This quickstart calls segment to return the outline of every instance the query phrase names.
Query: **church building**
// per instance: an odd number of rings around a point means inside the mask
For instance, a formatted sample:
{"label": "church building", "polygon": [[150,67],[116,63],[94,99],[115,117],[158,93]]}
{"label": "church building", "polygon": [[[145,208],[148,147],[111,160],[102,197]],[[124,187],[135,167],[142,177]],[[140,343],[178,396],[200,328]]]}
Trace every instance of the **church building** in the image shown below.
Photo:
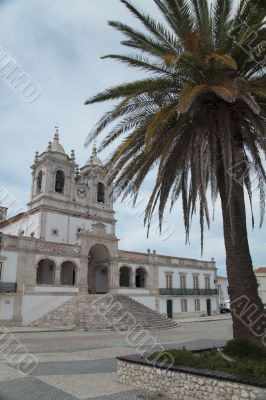
{"label": "church building", "polygon": [[111,189],[106,180],[106,172],[94,146],[91,156],[84,166],[79,169],[73,149],[70,155],[66,154],[63,147],[60,143],[57,129],[53,140],[44,152],[36,154],[32,168],[32,183],[30,200],[27,211],[7,219],[8,209],[2,204],[0,209],[0,325],[29,325],[77,296],[107,293],[126,296],[156,312],[171,318],[191,317],[216,314],[218,310],[216,267],[214,260],[206,261],[159,255],[149,250],[145,253],[119,250],[116,232],[116,222]]}

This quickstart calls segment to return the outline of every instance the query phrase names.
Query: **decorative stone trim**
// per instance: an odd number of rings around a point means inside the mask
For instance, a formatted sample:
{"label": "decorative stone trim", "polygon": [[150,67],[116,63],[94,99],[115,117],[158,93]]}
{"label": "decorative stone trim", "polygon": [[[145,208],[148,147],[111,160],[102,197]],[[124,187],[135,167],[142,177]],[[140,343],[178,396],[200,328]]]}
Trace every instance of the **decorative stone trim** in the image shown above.
{"label": "decorative stone trim", "polygon": [[46,253],[62,255],[69,254],[78,256],[80,252],[80,247],[74,245],[66,244],[51,242],[36,240],[36,244],[35,247],[36,251]]}
{"label": "decorative stone trim", "polygon": [[118,377],[118,381],[123,384],[129,385],[147,390],[158,395],[166,396],[170,399],[181,400],[191,399],[200,400],[241,400],[262,399],[266,398],[266,378],[245,377],[225,372],[198,369],[184,366],[174,366],[169,369],[167,365],[162,365],[154,367],[153,363],[139,356],[135,356],[118,357],[117,371]]}

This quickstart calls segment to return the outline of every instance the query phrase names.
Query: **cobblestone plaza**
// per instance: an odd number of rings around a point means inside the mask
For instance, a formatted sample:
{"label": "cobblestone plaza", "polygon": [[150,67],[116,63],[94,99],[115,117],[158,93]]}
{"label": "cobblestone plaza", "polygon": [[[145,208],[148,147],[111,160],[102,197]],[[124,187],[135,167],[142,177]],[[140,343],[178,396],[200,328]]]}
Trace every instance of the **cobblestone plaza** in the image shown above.
{"label": "cobblestone plaza", "polygon": [[[91,399],[100,400],[134,400],[145,393],[139,390],[117,383],[116,368],[116,356],[135,354],[136,350],[127,344],[126,337],[117,333],[93,333],[73,331],[66,332],[50,332],[16,333],[15,336],[21,344],[25,346],[29,353],[37,357],[38,365],[31,375],[23,376],[16,366],[11,364],[6,356],[1,353],[0,374],[0,400],[6,400],[87,400]],[[199,322],[189,322],[182,324],[179,328],[168,331],[151,332],[158,342],[166,347],[180,347],[184,345],[188,348],[209,347],[221,344],[232,337],[231,320],[222,320]]]}

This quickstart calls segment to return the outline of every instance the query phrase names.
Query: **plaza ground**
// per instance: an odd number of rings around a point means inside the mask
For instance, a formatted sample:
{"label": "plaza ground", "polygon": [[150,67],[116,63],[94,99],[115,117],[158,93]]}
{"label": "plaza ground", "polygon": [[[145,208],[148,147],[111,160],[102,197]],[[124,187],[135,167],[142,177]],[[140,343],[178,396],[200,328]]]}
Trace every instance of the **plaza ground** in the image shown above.
{"label": "plaza ground", "polygon": [[[87,400],[91,399],[100,400],[134,400],[144,392],[117,383],[116,376],[116,356],[134,354],[137,350],[127,343],[126,336],[115,332],[111,333],[67,331],[68,332],[45,332],[15,333],[16,338],[27,348],[29,353],[35,355],[38,361],[38,367],[28,376],[23,376],[18,370],[15,365],[11,365],[2,353],[0,357],[0,400]],[[232,325],[231,318],[200,322],[186,321],[177,329],[155,332],[149,332],[158,342],[166,347],[181,347],[185,345],[188,349],[210,347],[221,345],[232,337]]]}

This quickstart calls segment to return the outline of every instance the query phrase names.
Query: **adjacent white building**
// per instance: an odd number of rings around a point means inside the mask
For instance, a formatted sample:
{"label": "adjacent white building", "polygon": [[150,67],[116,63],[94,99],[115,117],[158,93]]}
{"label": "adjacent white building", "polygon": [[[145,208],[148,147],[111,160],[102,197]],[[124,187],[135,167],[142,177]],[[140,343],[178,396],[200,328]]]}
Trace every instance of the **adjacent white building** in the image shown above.
{"label": "adjacent white building", "polygon": [[216,314],[218,310],[217,283],[215,260],[204,261],[159,255],[154,252],[141,253],[119,250],[115,229],[116,225],[111,188],[107,182],[105,168],[98,156],[95,146],[90,158],[81,169],[76,162],[74,151],[67,155],[59,141],[59,135],[57,130],[54,138],[42,154],[37,153],[32,167],[32,188],[28,211],[7,219],[8,210],[4,206],[0,207],[0,320],[6,324],[29,324],[78,294],[87,293],[109,293],[126,295],[158,312],[173,318]]}
{"label": "adjacent white building", "polygon": [[226,277],[221,276],[217,275],[217,285],[218,297],[219,305],[222,305],[229,301],[228,281]]}
{"label": "adjacent white building", "polygon": [[266,267],[259,267],[261,268],[256,268],[254,271],[257,279],[258,285],[258,291],[263,303],[266,309]]}

